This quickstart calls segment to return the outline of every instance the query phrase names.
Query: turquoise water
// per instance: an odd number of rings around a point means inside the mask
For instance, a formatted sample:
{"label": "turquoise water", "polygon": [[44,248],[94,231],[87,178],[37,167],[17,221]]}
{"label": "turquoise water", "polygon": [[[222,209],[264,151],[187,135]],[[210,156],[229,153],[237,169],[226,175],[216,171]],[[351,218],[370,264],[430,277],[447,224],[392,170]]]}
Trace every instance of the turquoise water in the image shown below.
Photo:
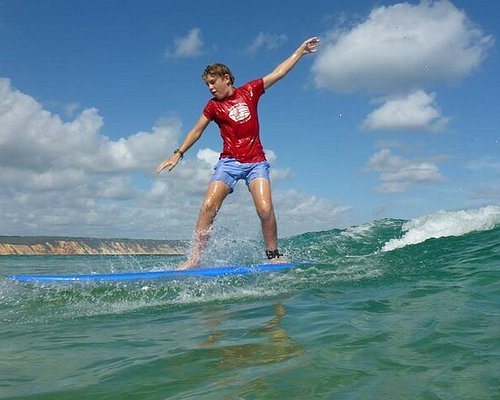
{"label": "turquoise water", "polygon": [[438,213],[409,221],[385,220],[347,229],[303,234],[283,241],[283,247],[291,259],[315,259],[318,264],[287,271],[256,276],[216,278],[193,278],[155,282],[96,284],[19,284],[4,278],[13,273],[81,273],[160,269],[173,266],[182,259],[173,257],[0,256],[0,399],[458,399],[500,399],[500,207],[486,207],[481,209]]}

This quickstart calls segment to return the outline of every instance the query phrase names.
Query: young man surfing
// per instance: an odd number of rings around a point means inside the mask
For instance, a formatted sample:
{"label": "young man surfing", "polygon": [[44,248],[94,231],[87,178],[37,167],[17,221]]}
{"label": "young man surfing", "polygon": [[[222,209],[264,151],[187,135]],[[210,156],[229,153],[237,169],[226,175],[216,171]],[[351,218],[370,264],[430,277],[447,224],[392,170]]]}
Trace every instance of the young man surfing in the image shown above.
{"label": "young man surfing", "polygon": [[261,95],[290,71],[304,55],[314,53],[319,45],[319,39],[314,37],[306,40],[285,60],[270,73],[262,78],[248,82],[240,87],[234,87],[234,78],[228,67],[222,64],[214,64],[207,66],[202,76],[213,98],[209,100],[195,126],[189,131],[180,147],[176,149],[171,157],[158,165],[156,172],[159,173],[165,169],[172,170],[184,155],[201,136],[210,122],[215,121],[219,127],[223,142],[223,149],[201,206],[195,231],[190,257],[178,269],[194,268],[198,265],[209,238],[214,219],[226,196],[232,192],[237,180],[244,179],[252,196],[261,224],[267,257],[270,262],[281,262],[277,236],[277,225],[272,200],[269,173],[269,167],[260,139],[257,106]]}

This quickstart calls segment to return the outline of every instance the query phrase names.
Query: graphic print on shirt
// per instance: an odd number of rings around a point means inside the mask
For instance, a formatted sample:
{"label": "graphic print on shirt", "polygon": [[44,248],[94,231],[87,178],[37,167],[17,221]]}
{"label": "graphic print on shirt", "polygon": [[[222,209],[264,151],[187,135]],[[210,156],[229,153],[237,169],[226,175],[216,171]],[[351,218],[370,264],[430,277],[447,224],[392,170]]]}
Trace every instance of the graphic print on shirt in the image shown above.
{"label": "graphic print on shirt", "polygon": [[251,117],[250,111],[248,106],[245,102],[240,102],[236,104],[229,108],[228,113],[229,117],[234,121],[240,123],[248,121]]}

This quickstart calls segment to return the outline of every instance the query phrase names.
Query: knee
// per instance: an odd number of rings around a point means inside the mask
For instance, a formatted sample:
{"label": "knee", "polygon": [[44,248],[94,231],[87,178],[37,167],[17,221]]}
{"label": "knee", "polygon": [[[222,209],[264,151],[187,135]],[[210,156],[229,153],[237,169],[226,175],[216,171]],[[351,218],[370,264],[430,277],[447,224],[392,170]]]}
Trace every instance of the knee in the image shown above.
{"label": "knee", "polygon": [[259,205],[257,208],[257,212],[261,220],[268,220],[274,218],[274,211],[273,207],[271,203],[266,203]]}
{"label": "knee", "polygon": [[207,199],[202,203],[201,210],[202,213],[214,216],[216,215],[220,207],[218,203],[213,201],[212,199]]}

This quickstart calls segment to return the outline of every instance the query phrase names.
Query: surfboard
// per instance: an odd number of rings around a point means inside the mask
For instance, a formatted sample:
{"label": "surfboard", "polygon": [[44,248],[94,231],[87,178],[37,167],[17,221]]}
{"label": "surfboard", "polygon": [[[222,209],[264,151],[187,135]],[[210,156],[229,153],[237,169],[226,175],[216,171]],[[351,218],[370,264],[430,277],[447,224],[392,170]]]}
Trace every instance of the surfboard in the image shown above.
{"label": "surfboard", "polygon": [[31,283],[56,282],[95,282],[118,281],[135,281],[146,280],[173,279],[183,277],[217,277],[235,275],[242,275],[255,274],[275,271],[279,271],[296,267],[304,263],[270,263],[266,264],[258,264],[243,266],[220,266],[208,267],[185,270],[165,270],[116,273],[96,274],[45,275],[12,275],[7,278],[18,282]]}

